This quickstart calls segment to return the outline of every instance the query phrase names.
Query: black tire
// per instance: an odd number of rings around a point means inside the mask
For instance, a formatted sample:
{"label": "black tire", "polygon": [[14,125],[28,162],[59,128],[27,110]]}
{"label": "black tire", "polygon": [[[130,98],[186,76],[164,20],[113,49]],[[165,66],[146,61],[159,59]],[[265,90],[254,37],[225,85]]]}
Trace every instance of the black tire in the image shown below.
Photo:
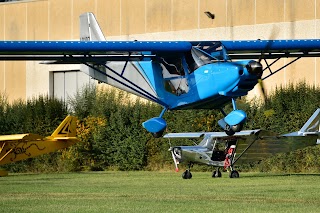
{"label": "black tire", "polygon": [[154,138],[158,138],[162,137],[164,131],[159,131],[161,132],[152,133],[152,134]]}
{"label": "black tire", "polygon": [[229,177],[232,178],[239,178],[239,174],[238,171],[234,170],[232,172],[231,170]]}
{"label": "black tire", "polygon": [[235,132],[240,132],[243,128],[243,124],[241,123],[236,125],[231,126],[231,129]]}
{"label": "black tire", "polygon": [[192,175],[190,171],[189,170],[185,170],[187,171],[183,172],[182,177],[184,179],[191,179],[192,177]]}
{"label": "black tire", "polygon": [[231,136],[235,134],[235,130],[234,132],[233,129],[227,124],[225,128],[225,133],[229,136]]}

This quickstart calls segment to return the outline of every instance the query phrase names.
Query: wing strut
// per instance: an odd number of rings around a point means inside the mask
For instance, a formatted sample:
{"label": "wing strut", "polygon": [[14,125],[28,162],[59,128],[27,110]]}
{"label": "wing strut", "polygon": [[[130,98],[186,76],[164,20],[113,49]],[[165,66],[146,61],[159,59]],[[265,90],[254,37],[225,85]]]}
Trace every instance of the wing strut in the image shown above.
{"label": "wing strut", "polygon": [[[129,61],[127,60],[124,65],[123,69],[121,73],[121,76],[123,76],[125,70]],[[129,52],[128,58],[130,58],[131,54],[131,52]]]}
{"label": "wing strut", "polygon": [[263,71],[266,69],[269,69],[270,73],[270,74],[261,79],[264,80],[275,74],[288,66],[300,59],[303,56],[300,56],[298,57],[285,65],[273,72],[271,72],[273,71],[269,68],[274,64],[281,58],[276,59],[274,62],[269,65],[268,64],[266,61],[267,65],[267,66]]}
{"label": "wing strut", "polygon": [[123,76],[118,73],[108,66],[104,64],[103,66],[107,69],[109,70],[116,75],[132,85],[134,86],[131,86],[128,84],[119,80],[112,76],[100,70],[92,65],[88,64],[90,63],[83,62],[83,64],[106,76],[119,83],[125,86],[143,96],[167,108],[168,108],[168,105],[163,102],[156,97],[151,94],[142,88],[132,82]]}
{"label": "wing strut", "polygon": [[243,154],[245,154],[246,151],[260,138],[258,137],[259,136],[255,137],[251,143],[245,148],[239,156],[237,156],[237,158],[233,161],[231,166],[232,166],[241,158]]}
{"label": "wing strut", "polygon": [[264,57],[264,62],[266,63],[267,67],[263,69],[263,73],[267,68],[271,74],[272,73],[271,66],[277,62],[277,61],[281,59],[279,58],[277,59],[270,64],[268,64],[268,62]]}

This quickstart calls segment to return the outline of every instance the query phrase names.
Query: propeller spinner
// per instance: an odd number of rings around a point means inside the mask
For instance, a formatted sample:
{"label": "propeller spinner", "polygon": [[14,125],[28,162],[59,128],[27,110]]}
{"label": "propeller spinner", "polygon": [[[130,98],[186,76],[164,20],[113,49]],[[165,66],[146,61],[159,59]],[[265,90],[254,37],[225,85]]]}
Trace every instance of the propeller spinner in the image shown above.
{"label": "propeller spinner", "polygon": [[250,61],[246,66],[247,69],[250,74],[258,76],[258,78],[261,78],[263,71],[262,64],[260,62],[254,61]]}

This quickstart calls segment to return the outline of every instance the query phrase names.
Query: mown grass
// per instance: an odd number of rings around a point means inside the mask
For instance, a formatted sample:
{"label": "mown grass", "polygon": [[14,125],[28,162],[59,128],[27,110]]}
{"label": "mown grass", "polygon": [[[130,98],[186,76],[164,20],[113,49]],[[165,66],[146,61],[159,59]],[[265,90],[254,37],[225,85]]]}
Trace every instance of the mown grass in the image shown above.
{"label": "mown grass", "polygon": [[275,175],[256,173],[241,173],[240,179],[230,179],[225,172],[222,178],[216,179],[211,178],[211,173],[193,172],[193,178],[189,180],[182,180],[181,173],[167,172],[82,172],[80,173],[54,174],[10,174],[9,176],[0,178],[0,212],[7,212],[319,212],[320,194],[320,175]]}

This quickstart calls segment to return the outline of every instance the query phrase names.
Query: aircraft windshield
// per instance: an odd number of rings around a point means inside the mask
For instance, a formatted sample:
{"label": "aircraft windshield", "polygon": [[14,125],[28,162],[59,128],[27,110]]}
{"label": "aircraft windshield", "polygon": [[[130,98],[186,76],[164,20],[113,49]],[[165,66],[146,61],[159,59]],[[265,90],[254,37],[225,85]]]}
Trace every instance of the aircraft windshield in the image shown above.
{"label": "aircraft windshield", "polygon": [[204,51],[195,47],[192,47],[190,55],[186,55],[186,60],[190,70],[190,72],[192,72],[198,68],[202,66],[207,64],[214,63],[221,60],[217,57],[213,57]]}
{"label": "aircraft windshield", "polygon": [[209,55],[201,50],[194,47],[193,47],[191,51],[192,56],[195,62],[198,67],[202,66],[206,64],[212,63],[213,58]]}

